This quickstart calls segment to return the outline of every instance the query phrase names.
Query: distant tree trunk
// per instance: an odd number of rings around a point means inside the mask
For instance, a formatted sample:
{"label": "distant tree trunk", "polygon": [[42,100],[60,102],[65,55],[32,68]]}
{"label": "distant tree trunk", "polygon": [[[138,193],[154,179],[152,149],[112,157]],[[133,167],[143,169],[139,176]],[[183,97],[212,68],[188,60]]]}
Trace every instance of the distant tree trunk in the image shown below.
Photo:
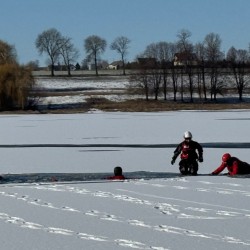
{"label": "distant tree trunk", "polygon": [[173,92],[174,98],[173,98],[175,102],[177,101],[177,97],[178,85],[178,75],[174,66],[172,66],[171,69],[171,76],[172,80]]}
{"label": "distant tree trunk", "polygon": [[167,68],[167,64],[165,60],[162,60],[161,63],[161,69],[163,80],[163,90],[164,100],[168,99],[167,98],[167,79],[168,75]]}
{"label": "distant tree trunk", "polygon": [[218,67],[214,67],[212,70],[211,74],[210,72],[211,90],[211,100],[217,101],[217,96],[218,94],[223,95],[223,83],[224,81],[221,77],[220,79],[221,73],[221,72]]}
{"label": "distant tree trunk", "polygon": [[193,103],[193,93],[194,89],[193,76],[193,72],[192,67],[193,69],[192,65],[188,65],[190,66],[187,66],[187,71],[189,82],[189,86],[190,98],[190,102]]}
{"label": "distant tree trunk", "polygon": [[197,86],[199,98],[201,101],[202,97],[202,93],[201,80],[201,74],[199,70],[198,69],[197,76]]}
{"label": "distant tree trunk", "polygon": [[95,52],[94,62],[95,64],[95,68],[96,76],[98,76],[98,69],[97,60],[97,56]]}
{"label": "distant tree trunk", "polygon": [[167,74],[164,73],[163,76],[163,88],[164,100],[168,99],[167,98],[166,95],[167,97]]}
{"label": "distant tree trunk", "polygon": [[154,89],[155,96],[155,100],[158,100],[158,97],[161,84],[161,75],[159,71],[157,70],[153,72],[152,77]]}
{"label": "distant tree trunk", "polygon": [[68,77],[69,76],[71,76],[71,67],[69,63],[67,66]]}
{"label": "distant tree trunk", "polygon": [[124,55],[122,55],[122,63],[123,75],[126,75],[125,70],[125,64]]}
{"label": "distant tree trunk", "polygon": [[205,72],[205,68],[204,61],[202,61],[202,67],[201,65],[202,75],[202,83],[203,89],[204,99],[206,102],[207,98],[207,91],[206,87]]}
{"label": "distant tree trunk", "polygon": [[53,60],[51,60],[51,75],[53,78],[54,74],[54,70],[55,68]]}
{"label": "distant tree trunk", "polygon": [[239,100],[242,101],[243,99],[243,91],[245,87],[247,84],[246,78],[245,65],[243,64],[237,64],[239,65],[234,65],[232,69],[233,70],[233,74],[235,79],[237,89],[239,97]]}
{"label": "distant tree trunk", "polygon": [[142,78],[142,83],[144,87],[145,94],[145,98],[147,102],[149,99],[149,80],[147,75],[144,75]]}
{"label": "distant tree trunk", "polygon": [[181,70],[181,101],[184,102],[184,76],[183,67]]}

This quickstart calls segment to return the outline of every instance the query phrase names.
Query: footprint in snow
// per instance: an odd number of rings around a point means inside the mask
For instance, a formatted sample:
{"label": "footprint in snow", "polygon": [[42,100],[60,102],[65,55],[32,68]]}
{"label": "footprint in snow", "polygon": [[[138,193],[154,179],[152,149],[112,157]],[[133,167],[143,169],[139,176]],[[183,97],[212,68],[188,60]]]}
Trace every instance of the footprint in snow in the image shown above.
{"label": "footprint in snow", "polygon": [[84,233],[77,233],[77,236],[81,239],[87,240],[100,241],[107,241],[109,240],[105,237],[93,235],[88,234]]}
{"label": "footprint in snow", "polygon": [[129,224],[136,226],[144,227],[149,228],[151,228],[151,226],[146,224],[142,221],[136,220],[129,220],[129,222],[128,220]]}
{"label": "footprint in snow", "polygon": [[102,220],[104,220],[111,221],[122,222],[121,218],[111,214],[100,212],[96,210],[91,210],[85,213],[85,215],[86,215],[98,217]]}
{"label": "footprint in snow", "polygon": [[58,234],[70,236],[73,235],[74,232],[70,230],[59,228],[58,228],[51,227],[47,228],[47,230],[49,233]]}

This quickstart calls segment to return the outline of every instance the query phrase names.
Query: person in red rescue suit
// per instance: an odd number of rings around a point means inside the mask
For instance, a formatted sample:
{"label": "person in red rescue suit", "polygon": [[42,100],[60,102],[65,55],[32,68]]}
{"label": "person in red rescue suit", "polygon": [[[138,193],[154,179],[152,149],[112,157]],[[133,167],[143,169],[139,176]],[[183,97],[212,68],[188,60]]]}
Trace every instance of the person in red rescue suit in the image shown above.
{"label": "person in red rescue suit", "polygon": [[225,153],[222,157],[222,162],[220,166],[210,174],[215,175],[217,175],[223,171],[226,167],[228,170],[228,174],[232,176],[235,175],[250,174],[250,165],[247,163],[242,161],[237,158],[232,156],[228,153]]}
{"label": "person in red rescue suit", "polygon": [[192,140],[192,136],[191,132],[187,131],[184,134],[184,141],[181,142],[176,148],[171,162],[172,166],[175,162],[176,158],[180,155],[181,161],[180,159],[179,165],[179,169],[181,174],[186,175],[190,174],[193,175],[197,175],[198,169],[198,164],[197,159],[199,162],[203,162],[203,149],[201,145],[197,142]]}
{"label": "person in red rescue suit", "polygon": [[109,180],[125,180],[125,178],[123,174],[122,168],[119,166],[118,166],[114,168],[114,176],[108,177]]}

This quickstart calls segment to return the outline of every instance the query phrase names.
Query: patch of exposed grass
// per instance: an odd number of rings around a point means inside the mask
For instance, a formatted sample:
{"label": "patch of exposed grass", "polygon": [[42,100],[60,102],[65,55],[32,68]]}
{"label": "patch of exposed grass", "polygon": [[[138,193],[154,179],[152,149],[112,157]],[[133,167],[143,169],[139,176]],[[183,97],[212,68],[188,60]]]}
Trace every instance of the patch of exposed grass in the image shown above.
{"label": "patch of exposed grass", "polygon": [[88,106],[94,109],[97,109],[105,111],[110,111],[133,112],[146,112],[165,111],[188,110],[212,110],[235,109],[250,109],[250,103],[227,103],[197,102],[191,103],[168,101],[162,101],[148,100],[150,101],[142,100],[129,100],[122,102],[113,102],[108,100],[104,98],[90,98],[88,101]]}

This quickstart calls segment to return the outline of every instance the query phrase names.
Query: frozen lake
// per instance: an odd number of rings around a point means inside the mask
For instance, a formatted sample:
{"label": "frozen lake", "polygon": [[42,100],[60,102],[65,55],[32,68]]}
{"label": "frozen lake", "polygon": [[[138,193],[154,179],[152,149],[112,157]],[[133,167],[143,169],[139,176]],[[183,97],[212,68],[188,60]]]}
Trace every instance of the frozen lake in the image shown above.
{"label": "frozen lake", "polygon": [[[208,112],[186,111],[150,113],[114,113],[92,112],[83,114],[17,115],[0,115],[1,128],[0,133],[1,140],[0,149],[1,173],[7,177],[15,178],[15,173],[18,177],[46,175],[46,183],[41,179],[34,183],[0,183],[0,237],[3,249],[19,250],[34,249],[142,249],[169,250],[190,249],[218,249],[222,250],[249,249],[250,241],[248,229],[250,225],[250,214],[249,203],[250,191],[249,178],[232,178],[225,176],[208,176],[220,163],[222,154],[228,152],[250,163],[248,141],[248,134],[250,110],[229,111]],[[176,144],[182,141],[183,132],[189,129],[193,134],[194,139],[204,145],[204,162],[200,165],[199,176],[181,177],[178,173],[178,160],[173,167],[170,162]],[[122,166],[126,177],[133,178],[120,182],[105,180],[117,165]],[[91,175],[87,181],[79,181],[80,176]],[[48,182],[50,177],[55,177],[59,182]],[[210,147],[212,143],[222,147]]]}

